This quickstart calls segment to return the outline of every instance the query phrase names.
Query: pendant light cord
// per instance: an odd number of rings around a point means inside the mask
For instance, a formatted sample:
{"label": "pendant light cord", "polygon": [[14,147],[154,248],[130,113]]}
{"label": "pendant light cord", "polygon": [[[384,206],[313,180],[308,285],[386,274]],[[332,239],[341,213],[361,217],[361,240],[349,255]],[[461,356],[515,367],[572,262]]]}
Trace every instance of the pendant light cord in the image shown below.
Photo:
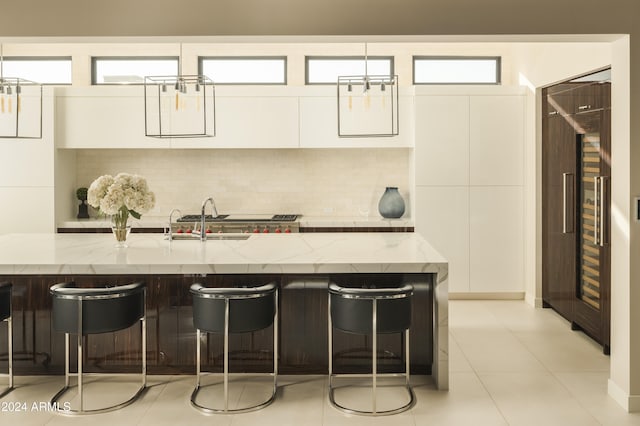
{"label": "pendant light cord", "polygon": [[368,57],[367,48],[367,44],[365,41],[365,55],[364,62],[365,68],[365,80],[368,76]]}

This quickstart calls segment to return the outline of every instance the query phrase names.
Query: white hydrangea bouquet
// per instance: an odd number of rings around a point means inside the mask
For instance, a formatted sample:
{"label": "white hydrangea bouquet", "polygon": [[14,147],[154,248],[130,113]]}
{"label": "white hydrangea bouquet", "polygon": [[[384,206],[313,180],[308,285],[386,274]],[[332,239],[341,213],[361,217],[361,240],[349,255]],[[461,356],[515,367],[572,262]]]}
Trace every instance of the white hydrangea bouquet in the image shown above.
{"label": "white hydrangea bouquet", "polygon": [[155,206],[155,194],[149,190],[146,179],[140,176],[126,173],[120,173],[114,177],[110,175],[103,175],[94,180],[88,190],[87,200],[90,205],[98,209],[102,213],[111,216],[113,224],[113,232],[119,242],[124,242],[130,229],[127,224],[130,215],[139,220],[142,213],[146,213]]}

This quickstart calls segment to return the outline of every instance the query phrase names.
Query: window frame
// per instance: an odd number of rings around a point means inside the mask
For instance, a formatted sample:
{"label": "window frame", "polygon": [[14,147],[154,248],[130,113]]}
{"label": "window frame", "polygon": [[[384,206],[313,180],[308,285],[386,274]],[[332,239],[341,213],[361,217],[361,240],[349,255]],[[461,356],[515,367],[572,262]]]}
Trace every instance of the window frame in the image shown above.
{"label": "window frame", "polygon": [[204,66],[204,61],[209,60],[283,60],[284,68],[284,82],[235,82],[227,83],[217,82],[214,78],[210,77],[216,86],[231,86],[235,85],[240,86],[255,86],[259,85],[272,86],[284,86],[288,85],[288,57],[284,55],[269,56],[255,55],[247,56],[243,55],[235,56],[224,55],[222,56],[198,56],[198,73],[201,75],[205,75],[203,70]]}
{"label": "window frame", "polygon": [[[425,55],[414,55],[412,58],[412,84],[415,85],[502,85],[502,73],[501,69],[502,65],[502,56],[443,56],[435,55],[437,56]],[[496,64],[495,82],[416,82],[416,61],[420,60],[461,60],[459,61],[468,60],[494,60]]]}
{"label": "window frame", "polygon": [[[43,56],[40,55],[36,56],[3,56],[3,62],[9,62],[13,61],[18,62],[43,61],[63,61],[68,60],[71,65],[71,82],[67,83],[44,83],[37,81],[33,82],[40,84],[44,86],[71,86],[73,83],[73,61],[72,56]],[[24,77],[18,76],[7,75],[7,77],[18,77],[22,79]],[[26,80],[33,81],[28,78]]]}
{"label": "window frame", "polygon": [[127,61],[130,60],[147,60],[151,61],[156,60],[177,60],[177,73],[179,74],[181,66],[181,59],[177,56],[123,56],[117,55],[115,56],[91,56],[91,86],[106,86],[139,85],[144,85],[144,76],[142,76],[142,81],[138,83],[134,82],[108,83],[97,83],[97,62],[101,60]]}
{"label": "window frame", "polygon": [[[365,61],[365,55],[332,55],[328,56],[320,55],[314,55],[308,56],[305,56],[305,85],[320,85],[318,86],[327,85],[335,85],[339,81],[331,82],[309,82],[309,60],[360,60]],[[395,75],[395,58],[392,54],[388,56],[382,55],[371,56],[367,55],[366,60],[389,60],[390,64],[390,74],[391,76]]]}

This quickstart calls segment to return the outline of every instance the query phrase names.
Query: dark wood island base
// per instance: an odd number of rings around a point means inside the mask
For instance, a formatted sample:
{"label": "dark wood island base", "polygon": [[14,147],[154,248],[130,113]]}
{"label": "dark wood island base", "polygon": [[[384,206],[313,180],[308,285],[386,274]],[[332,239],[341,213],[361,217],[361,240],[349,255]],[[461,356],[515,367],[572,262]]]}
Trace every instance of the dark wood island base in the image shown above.
{"label": "dark wood island base", "polygon": [[[327,315],[327,288],[330,281],[346,286],[413,284],[414,288],[410,345],[412,374],[431,374],[433,361],[434,321],[434,297],[435,273],[379,273],[373,274],[344,273],[340,274],[262,274],[157,275],[1,275],[0,280],[13,282],[14,372],[18,375],[64,374],[64,336],[52,330],[50,285],[73,280],[80,286],[111,286],[143,280],[146,284],[148,374],[195,374],[196,334],[192,320],[192,299],[188,289],[192,284],[198,282],[206,286],[253,286],[276,280],[281,289],[279,303],[279,374],[328,374]],[[140,345],[139,329],[135,326],[127,330],[86,337],[86,372],[134,372],[138,370]],[[230,371],[253,371],[268,370],[273,356],[272,327],[258,332],[230,336]],[[334,335],[335,371],[340,372],[370,372],[371,337],[347,334],[336,330]],[[402,334],[379,335],[379,371],[401,368],[404,355],[404,343]],[[203,368],[209,371],[222,371],[222,336],[208,335],[203,342]],[[7,353],[1,353],[0,368],[7,368]],[[0,329],[0,342],[6,338],[6,328]],[[72,364],[76,354],[72,351]]]}

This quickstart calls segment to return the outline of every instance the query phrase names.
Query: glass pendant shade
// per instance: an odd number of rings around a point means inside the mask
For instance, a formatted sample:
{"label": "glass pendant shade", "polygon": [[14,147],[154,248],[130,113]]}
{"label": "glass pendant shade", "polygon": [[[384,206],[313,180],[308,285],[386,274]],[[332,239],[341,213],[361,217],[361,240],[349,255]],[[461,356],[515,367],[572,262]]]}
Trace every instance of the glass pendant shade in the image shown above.
{"label": "glass pendant shade", "polygon": [[338,137],[376,137],[395,136],[399,134],[398,119],[398,75],[360,75],[358,76],[344,76],[338,77],[337,89],[338,109]]}
{"label": "glass pendant shade", "polygon": [[145,135],[150,137],[167,138],[210,137],[215,135],[215,88],[212,80],[203,75],[180,75],[176,76],[146,76],[144,84],[145,121]]}
{"label": "glass pendant shade", "polygon": [[8,77],[2,77],[0,80],[0,138],[20,138],[37,139],[42,138],[42,85],[25,79]]}

